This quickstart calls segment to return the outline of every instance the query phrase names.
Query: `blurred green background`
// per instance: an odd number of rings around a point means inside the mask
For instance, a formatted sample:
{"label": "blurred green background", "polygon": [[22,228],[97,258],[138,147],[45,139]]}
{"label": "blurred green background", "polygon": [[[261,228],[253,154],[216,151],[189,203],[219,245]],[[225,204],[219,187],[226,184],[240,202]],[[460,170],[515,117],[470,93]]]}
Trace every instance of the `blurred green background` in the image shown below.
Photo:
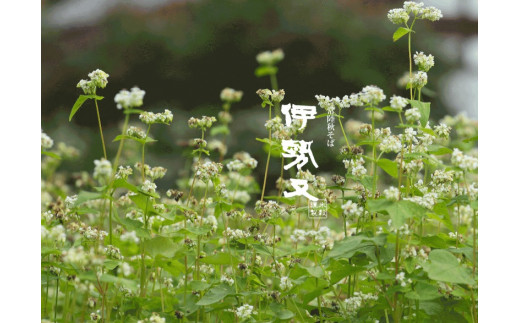
{"label": "blurred green background", "polygon": [[[265,155],[255,137],[267,137],[264,124],[268,113],[260,107],[260,100],[255,93],[257,89],[270,87],[269,77],[255,78],[254,71],[258,65],[254,56],[262,51],[282,48],[286,58],[279,64],[278,83],[286,92],[284,103],[316,105],[315,94],[340,96],[360,91],[363,86],[373,84],[383,88],[388,99],[393,94],[406,96],[406,92],[397,86],[397,81],[408,68],[407,42],[403,39],[393,44],[392,35],[396,28],[386,17],[387,10],[402,6],[402,1],[234,0],[205,1],[131,0],[56,0],[42,2],[42,129],[58,142],[62,141],[81,149],[81,158],[73,162],[67,162],[61,167],[73,171],[93,169],[93,160],[101,158],[102,152],[93,105],[89,103],[79,111],[72,122],[68,123],[68,114],[80,91],[75,85],[92,70],[99,68],[110,74],[108,87],[97,92],[106,98],[99,103],[107,143],[120,132],[123,113],[114,106],[113,97],[120,89],[138,86],[146,91],[144,109],[154,111],[173,110],[175,120],[171,126],[155,126],[152,130],[153,136],[160,141],[150,146],[149,165],[168,167],[168,176],[158,185],[172,187],[171,182],[185,174],[187,160],[179,156],[184,153],[187,140],[201,135],[186,126],[189,116],[216,115],[221,109],[219,93],[225,86],[244,91],[243,101],[232,106],[233,122],[227,157],[243,149],[259,160],[259,170],[265,166]],[[423,2],[443,9],[444,18],[436,23],[419,21],[411,49],[435,55],[435,67],[430,71],[428,88],[435,93],[428,100],[432,101],[432,119],[437,120],[448,113],[453,114],[463,111],[473,118],[477,118],[477,0],[439,0]],[[313,151],[320,169],[309,168],[313,173],[341,171],[342,165],[335,156],[342,143],[339,127],[336,123],[336,146],[331,148],[326,147],[327,123],[325,118],[310,121],[303,138],[314,141]],[[365,113],[351,108],[346,117],[366,121]],[[279,169],[278,165],[272,167],[269,187],[273,189]],[[109,156],[114,156],[117,143],[109,143]],[[263,171],[256,171],[259,180]]]}

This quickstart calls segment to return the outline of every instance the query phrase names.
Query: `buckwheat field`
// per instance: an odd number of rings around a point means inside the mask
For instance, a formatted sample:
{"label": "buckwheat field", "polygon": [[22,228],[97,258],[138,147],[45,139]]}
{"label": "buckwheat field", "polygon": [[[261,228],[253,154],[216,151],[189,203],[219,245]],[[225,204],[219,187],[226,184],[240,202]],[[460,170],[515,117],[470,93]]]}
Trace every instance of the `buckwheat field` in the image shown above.
{"label": "buckwheat field", "polygon": [[[394,95],[371,83],[339,98],[327,93],[312,93],[313,106],[285,100],[284,84],[277,79],[280,61],[292,59],[280,49],[258,53],[255,75],[271,85],[252,94],[226,87],[215,99],[222,107],[216,115],[194,115],[189,118],[177,117],[175,106],[152,112],[146,107],[146,90],[137,86],[122,90],[114,97],[104,97],[103,91],[110,86],[110,71],[96,70],[78,76],[77,97],[70,97],[70,122],[80,110],[96,117],[99,133],[92,144],[102,147],[103,154],[88,163],[92,166],[74,175],[60,168],[63,162],[84,158],[81,150],[50,137],[44,123],[41,135],[41,322],[478,322],[478,194],[477,123],[462,115],[430,118],[436,102],[427,95],[430,70],[435,69],[435,57],[414,45],[414,39],[421,36],[415,26],[434,23],[444,17],[439,9],[407,0],[401,8],[388,10],[386,24],[395,24],[394,45],[407,44],[399,62],[407,72],[401,80],[402,90]],[[256,97],[265,122],[264,136],[249,143],[239,151],[228,152],[233,116],[245,96]],[[170,155],[162,165],[150,164],[149,151],[156,143],[155,134],[181,123],[189,125],[191,138],[185,154]],[[320,177],[322,169],[315,159],[313,140],[303,136],[323,117],[328,127],[321,132],[343,171]],[[118,109],[122,123],[119,136],[104,136],[103,110]],[[187,164],[188,174],[162,190],[155,184],[169,172],[178,172],[167,163],[168,159]],[[250,146],[262,147],[264,155],[256,159],[247,151]],[[359,121],[346,116],[348,110],[364,111]],[[279,174],[277,181],[269,180],[268,173],[274,170]]]}

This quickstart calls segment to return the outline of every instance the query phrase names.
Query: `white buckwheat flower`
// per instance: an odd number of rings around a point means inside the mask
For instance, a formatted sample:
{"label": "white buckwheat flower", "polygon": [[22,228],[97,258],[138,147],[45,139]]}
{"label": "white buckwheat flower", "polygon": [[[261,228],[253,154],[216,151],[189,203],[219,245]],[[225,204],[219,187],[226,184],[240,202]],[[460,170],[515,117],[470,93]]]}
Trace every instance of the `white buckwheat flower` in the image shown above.
{"label": "white buckwheat flower", "polygon": [[422,71],[415,72],[412,78],[412,86],[416,88],[420,88],[424,87],[427,83],[428,81],[428,77],[426,72]]}
{"label": "white buckwheat flower", "polygon": [[78,198],[78,195],[75,195],[71,196],[67,196],[65,200],[65,204],[67,207],[68,208],[72,208],[76,202]]}
{"label": "white buckwheat flower", "polygon": [[230,286],[232,286],[234,283],[234,279],[230,277],[226,276],[228,275],[223,274],[220,280],[220,281],[229,285]]}
{"label": "white buckwheat flower", "polygon": [[144,112],[139,115],[139,118],[143,123],[148,124],[152,124],[155,122],[156,118],[155,114],[152,112]]}
{"label": "white buckwheat flower", "polygon": [[399,8],[397,9],[392,9],[389,11],[387,16],[390,21],[394,24],[405,24],[409,19],[409,15],[405,9]]}
{"label": "white buckwheat flower", "polygon": [[333,101],[327,96],[320,95],[316,95],[315,97],[318,101],[318,105],[329,113],[333,113],[335,109],[335,105]]}
{"label": "white buckwheat flower", "polygon": [[423,9],[422,9],[420,13],[422,18],[432,21],[436,21],[440,20],[443,16],[441,10],[438,9],[434,7],[427,7]]}
{"label": "white buckwheat flower", "polygon": [[96,179],[104,179],[109,178],[112,174],[112,167],[111,162],[103,158],[103,159],[94,161],[95,166],[93,176]]}
{"label": "white buckwheat flower", "polygon": [[236,316],[240,319],[245,319],[250,318],[252,314],[255,314],[254,309],[254,307],[248,304],[244,304],[236,309],[235,312]]}
{"label": "white buckwheat flower", "polygon": [[456,147],[453,151],[451,159],[452,164],[464,170],[471,171],[476,170],[478,167],[478,159],[474,157],[466,155],[464,155],[462,151],[461,151],[457,148]]}
{"label": "white buckwheat flower", "polygon": [[420,2],[421,3],[417,3],[413,1],[405,1],[403,5],[403,7],[406,11],[408,13],[412,12],[415,16],[416,15],[420,14],[422,9],[424,5],[424,3]]}
{"label": "white buckwheat flower", "polygon": [[44,149],[48,149],[52,148],[52,147],[54,143],[52,138],[47,135],[47,134],[43,132],[43,130],[42,129],[41,136],[41,148]]}
{"label": "white buckwheat flower", "polygon": [[80,80],[77,85],[77,88],[81,88],[83,90],[84,94],[89,95],[95,94],[96,88],[95,84],[91,81],[84,80]]}
{"label": "white buckwheat flower", "polygon": [[401,141],[400,140],[398,136],[393,135],[391,136],[385,137],[379,145],[379,149],[380,148],[382,152],[396,152],[396,153],[400,151],[402,147]]}
{"label": "white buckwheat flower", "polygon": [[91,80],[95,87],[100,88],[105,88],[108,82],[107,78],[110,76],[105,72],[99,69],[96,69],[96,70],[88,74]]}
{"label": "white buckwheat flower", "polygon": [[373,85],[368,85],[370,86],[365,86],[360,93],[360,94],[362,100],[365,104],[376,105],[382,101],[386,99],[386,95],[384,94],[383,90],[378,87]]}
{"label": "white buckwheat flower", "polygon": [[434,127],[434,130],[437,135],[438,136],[445,139],[448,139],[450,134],[451,129],[452,128],[443,123],[440,123],[440,124]]}
{"label": "white buckwheat flower", "polygon": [[413,58],[415,63],[421,71],[428,72],[434,65],[434,56],[430,55],[426,55],[421,51],[422,52],[417,52],[415,53]]}
{"label": "white buckwheat flower", "polygon": [[293,286],[293,285],[289,277],[285,276],[282,276],[280,280],[280,289],[283,291],[290,290]]}
{"label": "white buckwheat flower", "polygon": [[363,208],[356,203],[355,203],[350,200],[349,199],[346,203],[341,206],[345,215],[350,217],[359,216],[362,214],[363,210]]}
{"label": "white buckwheat flower", "polygon": [[400,284],[403,287],[405,287],[407,284],[412,283],[412,280],[408,278],[407,280],[405,277],[405,273],[403,272],[401,272],[396,275],[396,279]]}
{"label": "white buckwheat flower", "polygon": [[122,167],[124,166],[119,166],[119,168],[115,176],[116,179],[126,179],[131,175],[133,174],[133,170],[130,166]]}
{"label": "white buckwheat flower", "polygon": [[405,117],[408,123],[412,124],[418,121],[419,120],[421,116],[418,108],[411,108],[405,111]]}
{"label": "white buckwheat flower", "polygon": [[408,103],[407,99],[404,98],[400,96],[393,95],[390,100],[390,106],[394,109],[399,110],[397,111],[402,111],[403,109]]}
{"label": "white buckwheat flower", "polygon": [[115,95],[114,100],[117,105],[117,109],[127,109],[132,108],[139,107],[143,105],[143,99],[146,92],[142,90],[137,87],[133,87],[130,91],[123,89],[119,93]]}
{"label": "white buckwheat flower", "polygon": [[284,53],[282,49],[277,49],[273,51],[266,51],[259,53],[256,57],[257,62],[262,65],[274,65],[284,59]]}
{"label": "white buckwheat flower", "polygon": [[148,193],[155,193],[156,188],[157,188],[156,184],[152,182],[149,180],[145,180],[145,181],[141,187],[142,190]]}
{"label": "white buckwheat flower", "polygon": [[138,127],[132,126],[127,129],[127,133],[126,133],[128,136],[140,139],[144,139],[146,137],[146,133],[140,128]]}
{"label": "white buckwheat flower", "polygon": [[384,196],[389,200],[393,201],[397,201],[399,198],[399,189],[395,187],[391,186],[383,191]]}
{"label": "white buckwheat flower", "polygon": [[363,166],[364,164],[364,160],[363,158],[359,158],[359,159],[351,161],[350,165],[352,168],[351,172],[353,176],[360,177],[366,175],[367,171],[365,167]]}
{"label": "white buckwheat flower", "polygon": [[220,97],[222,101],[232,103],[238,102],[242,99],[243,93],[243,91],[238,91],[228,87],[228,88],[223,89],[220,94]]}

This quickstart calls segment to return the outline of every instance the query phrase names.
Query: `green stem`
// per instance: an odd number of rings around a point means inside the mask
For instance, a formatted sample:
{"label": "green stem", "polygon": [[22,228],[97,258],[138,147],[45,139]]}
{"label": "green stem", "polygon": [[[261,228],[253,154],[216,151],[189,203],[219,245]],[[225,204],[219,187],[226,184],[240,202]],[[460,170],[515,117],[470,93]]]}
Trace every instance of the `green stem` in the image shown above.
{"label": "green stem", "polygon": [[350,148],[349,142],[348,140],[344,129],[342,120],[341,119],[341,109],[338,113],[338,119],[342,133],[343,135],[348,148],[349,148],[350,151]]}
{"label": "green stem", "polygon": [[98,106],[97,99],[94,99],[96,108],[97,116],[99,127],[102,144],[104,154],[104,158],[107,159],[107,155],[106,150],[103,133],[102,128],[100,115]]}
{"label": "green stem", "polygon": [[[145,254],[144,239],[141,239],[141,275],[140,280],[141,288],[140,295],[141,297],[145,297],[146,293],[146,271],[145,258]],[[144,218],[144,224],[146,231],[148,227],[147,224],[147,214],[148,210],[149,198],[147,198],[145,209]]]}
{"label": "green stem", "polygon": [[[117,170],[118,165],[119,167],[119,162],[120,156],[122,152],[124,144],[125,138],[124,140],[124,136],[120,141],[117,153],[114,161],[113,168],[114,174]],[[125,135],[128,126],[130,114],[126,114],[123,126],[122,135]]]}
{"label": "green stem", "polygon": [[[266,183],[269,165],[271,153],[271,139],[272,131],[273,130],[269,129],[269,148],[267,160],[265,170],[264,179],[263,184],[261,197],[261,201],[263,201],[264,196],[265,192]],[[272,111],[272,107],[270,105],[269,107],[269,120],[271,120]]]}
{"label": "green stem", "polygon": [[[187,201],[188,204],[189,202],[193,192],[194,184],[196,180],[196,170],[195,171],[193,179],[188,196]],[[197,161],[196,169],[198,168],[198,165],[200,165],[201,155],[202,152],[200,150],[199,153]],[[204,140],[204,130],[202,130],[201,139]]]}
{"label": "green stem", "polygon": [[148,136],[151,127],[151,123],[148,127],[145,138],[144,139],[145,141],[142,146],[142,166],[141,164],[142,172],[142,181],[144,184],[145,178],[145,148],[146,140]]}
{"label": "green stem", "polygon": [[414,19],[410,27],[409,26],[410,31],[408,34],[408,43],[409,63],[409,75],[410,93],[410,97],[413,101],[413,89],[411,85],[412,75],[413,77],[412,68],[412,63],[411,44],[411,36],[413,31],[413,27],[417,17],[414,17]]}
{"label": "green stem", "polygon": [[[272,73],[274,74],[270,74],[270,78],[271,86],[272,89],[277,91],[278,89],[278,84],[277,80],[276,73]],[[281,115],[280,104],[281,103],[277,102],[275,104],[275,114],[276,116],[280,116]]]}
{"label": "green stem", "polygon": [[59,272],[56,282],[56,293],[55,297],[54,314],[54,320],[56,323],[57,311],[58,302],[59,286],[59,282],[60,274]]}
{"label": "green stem", "polygon": [[373,109],[371,114],[372,128],[372,144],[373,150],[372,148],[372,153],[373,163],[372,161],[373,169],[372,173],[373,177],[373,196],[374,198],[376,194],[377,182],[376,170],[377,172],[376,164],[377,166],[376,159],[376,155],[375,134],[375,112]]}
{"label": "green stem", "polygon": [[[112,177],[109,189],[108,190],[109,192],[112,188],[114,183],[115,177],[119,163],[119,159],[124,145],[124,139],[123,137],[120,141],[117,153],[114,161],[113,168]],[[110,199],[109,212],[109,242],[112,246],[113,241],[112,236],[112,217],[113,199]],[[122,134],[124,135],[128,126],[129,118],[130,114],[126,114],[125,117]],[[111,190],[110,196],[113,196],[115,190]]]}

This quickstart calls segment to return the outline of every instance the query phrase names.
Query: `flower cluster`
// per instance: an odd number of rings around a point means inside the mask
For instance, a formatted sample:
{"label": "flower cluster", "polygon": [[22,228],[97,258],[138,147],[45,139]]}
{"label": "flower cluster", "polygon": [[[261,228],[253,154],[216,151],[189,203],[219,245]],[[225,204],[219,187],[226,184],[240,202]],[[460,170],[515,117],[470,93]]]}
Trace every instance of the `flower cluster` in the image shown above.
{"label": "flower cluster", "polygon": [[420,71],[428,72],[434,65],[434,56],[430,55],[425,55],[422,51],[420,52],[416,52],[413,57],[414,61],[414,62],[418,67]]}
{"label": "flower cluster", "polygon": [[265,102],[273,102],[277,103],[281,102],[284,98],[285,94],[285,92],[283,89],[279,90],[260,89],[255,93]]}
{"label": "flower cluster", "polygon": [[44,149],[48,149],[52,148],[52,147],[54,143],[53,139],[47,135],[47,134],[43,132],[43,130],[42,129],[41,136],[41,148]]}
{"label": "flower cluster", "polygon": [[285,208],[274,201],[267,201],[269,202],[261,201],[257,201],[255,205],[255,210],[259,215],[260,219],[262,219],[266,221],[272,218],[276,218],[280,217],[288,215],[287,214],[287,212]]}
{"label": "flower cluster", "polygon": [[130,126],[127,130],[126,134],[131,137],[139,139],[143,139],[146,138],[146,134],[141,128],[133,126]]}
{"label": "flower cluster", "polygon": [[210,161],[209,161],[197,167],[196,176],[200,180],[205,183],[208,183],[211,179],[216,177],[222,170],[223,165],[221,163],[217,163]]}
{"label": "flower cluster", "polygon": [[198,128],[202,130],[204,130],[210,128],[213,124],[213,123],[217,121],[215,117],[213,117],[203,116],[201,119],[192,117],[188,120],[188,126],[191,128]]}
{"label": "flower cluster", "polygon": [[270,51],[266,51],[259,53],[256,57],[257,62],[262,65],[272,66],[276,64],[284,59],[284,53],[282,49],[275,49],[277,50]]}
{"label": "flower cluster", "polygon": [[400,96],[393,95],[390,100],[390,107],[400,112],[407,106],[408,102],[408,100]]}
{"label": "flower cluster", "polygon": [[119,93],[115,95],[114,100],[117,105],[117,109],[127,109],[139,107],[143,105],[143,99],[146,91],[139,89],[138,87],[134,87],[129,91],[123,88]]}
{"label": "flower cluster", "polygon": [[465,154],[457,148],[455,148],[452,153],[451,162],[456,166],[466,171],[472,171],[477,169],[478,167],[478,159],[474,157]]}
{"label": "flower cluster", "polygon": [[424,3],[421,2],[419,3],[412,1],[405,1],[402,8],[392,9],[389,11],[387,16],[390,21],[395,24],[402,25],[406,25],[410,17],[409,14],[412,13],[415,15],[416,19],[424,19],[432,21],[436,21],[440,20],[443,16],[441,10],[434,7],[424,7]]}
{"label": "flower cluster", "polygon": [[367,171],[365,167],[363,166],[365,163],[364,159],[361,156],[360,158],[356,158],[351,160],[347,159],[344,159],[343,162],[345,166],[346,169],[350,171],[353,176],[360,177],[366,175]]}
{"label": "flower cluster", "polygon": [[105,159],[100,159],[102,160],[95,160],[94,162],[95,166],[93,174],[94,179],[96,179],[100,180],[109,178],[112,174],[112,166],[111,162]]}
{"label": "flower cluster", "polygon": [[227,237],[232,240],[236,240],[244,238],[247,238],[249,235],[250,234],[246,231],[241,230],[239,229],[235,229],[227,228],[223,233],[224,236]]}
{"label": "flower cluster", "polygon": [[234,159],[229,162],[226,166],[231,171],[239,171],[243,169],[252,169],[256,168],[258,163],[256,159],[252,158],[247,152],[239,152],[241,153],[236,153],[233,157]]}
{"label": "flower cluster", "polygon": [[108,82],[107,77],[108,79],[109,75],[100,69],[96,69],[96,70],[88,74],[90,80],[80,80],[76,87],[81,88],[86,95],[91,95],[96,94],[96,88],[105,88]]}
{"label": "flower cluster", "polygon": [[139,119],[144,123],[149,125],[154,124],[165,124],[169,125],[173,120],[173,115],[171,111],[167,109],[164,109],[166,110],[162,113],[144,112],[139,115]]}
{"label": "flower cluster", "polygon": [[155,193],[155,191],[157,187],[155,183],[154,183],[149,180],[145,180],[141,187],[141,190],[147,193]]}
{"label": "flower cluster", "polygon": [[133,174],[133,169],[129,166],[123,167],[125,166],[119,166],[118,170],[116,173],[115,178],[118,179],[124,179],[126,180],[129,176]]}
{"label": "flower cluster", "polygon": [[428,76],[426,72],[422,71],[416,71],[412,76],[411,83],[414,88],[418,88],[419,89],[423,87],[427,84],[428,80]]}
{"label": "flower cluster", "polygon": [[347,316],[352,317],[356,316],[357,313],[360,307],[365,303],[372,300],[374,301],[378,299],[378,297],[370,293],[366,294],[365,294],[361,292],[354,292],[352,297],[348,298],[344,300],[346,311]]}
{"label": "flower cluster", "polygon": [[220,96],[221,100],[225,102],[231,103],[235,103],[240,101],[241,100],[243,95],[243,91],[238,91],[231,88],[226,88],[221,91]]}
{"label": "flower cluster", "polygon": [[345,216],[350,217],[354,217],[361,216],[363,212],[363,207],[359,206],[358,205],[358,204],[353,202],[349,200],[341,206],[341,207]]}

